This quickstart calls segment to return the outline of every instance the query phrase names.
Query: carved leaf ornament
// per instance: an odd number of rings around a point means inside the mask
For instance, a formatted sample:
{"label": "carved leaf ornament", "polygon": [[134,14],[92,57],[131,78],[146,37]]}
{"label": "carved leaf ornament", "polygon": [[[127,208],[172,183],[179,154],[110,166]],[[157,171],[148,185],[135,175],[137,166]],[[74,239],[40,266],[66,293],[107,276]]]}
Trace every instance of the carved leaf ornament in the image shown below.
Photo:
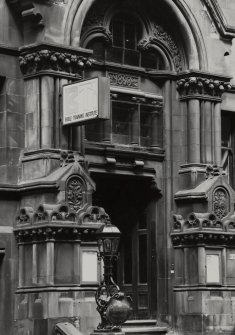
{"label": "carved leaf ornament", "polygon": [[84,185],[79,178],[74,176],[75,177],[70,178],[67,184],[67,198],[68,206],[73,210],[76,212],[78,212],[78,210],[82,208],[83,204],[83,199]]}
{"label": "carved leaf ornament", "polygon": [[226,191],[221,188],[219,188],[214,192],[213,199],[213,211],[217,217],[217,218],[222,219],[228,214],[228,195]]}

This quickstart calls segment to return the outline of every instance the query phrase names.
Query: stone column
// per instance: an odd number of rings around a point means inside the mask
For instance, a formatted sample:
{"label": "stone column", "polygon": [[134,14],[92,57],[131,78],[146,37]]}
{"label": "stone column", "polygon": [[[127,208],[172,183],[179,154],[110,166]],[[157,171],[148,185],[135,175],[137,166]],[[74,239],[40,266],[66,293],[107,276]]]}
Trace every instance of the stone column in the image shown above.
{"label": "stone column", "polygon": [[188,74],[177,82],[177,89],[180,95],[180,100],[188,102],[187,103],[188,125],[187,130],[188,154],[188,158],[187,163],[208,164],[221,164],[221,109],[220,111],[221,96],[225,89],[230,89],[231,85],[223,81],[228,78],[212,75],[208,78],[208,74],[202,73],[200,77],[196,73],[193,77],[193,73],[189,76]]}
{"label": "stone column", "polygon": [[32,284],[35,285],[37,284],[37,244],[35,243],[33,243],[32,248]]}
{"label": "stone column", "polygon": [[206,284],[206,276],[205,272],[206,262],[205,256],[206,258],[205,251],[205,247],[198,247],[198,284],[203,286],[204,285]]}
{"label": "stone column", "polygon": [[76,242],[74,244],[74,276],[73,281],[74,279],[74,284],[80,284],[80,256],[81,256],[80,252],[81,246],[80,248],[81,242],[80,238],[78,238]]}
{"label": "stone column", "polygon": [[214,106],[214,142],[215,156],[214,160],[216,165],[220,166],[221,164],[221,104],[220,102],[216,102]]}
{"label": "stone column", "polygon": [[54,78],[50,76],[42,76],[41,79],[41,134],[41,140],[40,138],[41,143],[40,144],[41,148],[52,148],[53,146],[53,138],[54,116]]}
{"label": "stone column", "polygon": [[46,285],[53,285],[54,283],[54,242],[52,241],[47,241],[46,248]]}
{"label": "stone column", "polygon": [[198,99],[190,99],[188,102],[188,163],[199,163],[200,161],[200,103]]}
{"label": "stone column", "polygon": [[20,244],[18,247],[19,255],[19,287],[21,288],[24,284],[24,245]]}

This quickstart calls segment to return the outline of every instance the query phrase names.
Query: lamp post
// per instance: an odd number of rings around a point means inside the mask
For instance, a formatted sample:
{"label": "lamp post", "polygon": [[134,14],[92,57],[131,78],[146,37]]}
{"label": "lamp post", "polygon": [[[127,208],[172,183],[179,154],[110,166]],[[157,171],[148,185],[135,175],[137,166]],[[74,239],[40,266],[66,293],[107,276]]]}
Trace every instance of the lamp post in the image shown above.
{"label": "lamp post", "polygon": [[120,291],[118,286],[113,279],[113,262],[118,259],[118,248],[121,234],[118,228],[107,219],[105,223],[101,225],[96,234],[97,235],[98,247],[99,250],[98,257],[103,260],[104,268],[104,278],[97,290],[95,297],[97,305],[97,309],[101,317],[101,321],[96,331],[103,332],[114,332],[121,331],[121,326],[128,318],[132,310],[130,305],[131,299],[130,297],[126,297],[124,293]]}

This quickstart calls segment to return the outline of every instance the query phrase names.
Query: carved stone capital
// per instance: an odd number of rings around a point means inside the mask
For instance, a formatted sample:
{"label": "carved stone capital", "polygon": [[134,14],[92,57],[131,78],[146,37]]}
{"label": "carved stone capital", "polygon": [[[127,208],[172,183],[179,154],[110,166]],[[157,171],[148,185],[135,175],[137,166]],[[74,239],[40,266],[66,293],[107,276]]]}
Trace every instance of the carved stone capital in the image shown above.
{"label": "carved stone capital", "polygon": [[213,78],[209,78],[197,76],[191,76],[181,79],[177,81],[177,86],[176,86],[178,91],[181,96],[188,96],[193,95],[208,96],[213,97],[220,98],[224,92],[231,89],[231,84],[222,80],[217,79]]}
{"label": "carved stone capital", "polygon": [[24,75],[36,74],[42,71],[48,71],[61,72],[69,74],[76,75],[82,70],[86,67],[90,67],[92,64],[92,60],[90,57],[91,53],[82,49],[63,48],[65,46],[43,44],[33,46],[21,49],[21,53],[19,57],[20,66],[22,71]]}

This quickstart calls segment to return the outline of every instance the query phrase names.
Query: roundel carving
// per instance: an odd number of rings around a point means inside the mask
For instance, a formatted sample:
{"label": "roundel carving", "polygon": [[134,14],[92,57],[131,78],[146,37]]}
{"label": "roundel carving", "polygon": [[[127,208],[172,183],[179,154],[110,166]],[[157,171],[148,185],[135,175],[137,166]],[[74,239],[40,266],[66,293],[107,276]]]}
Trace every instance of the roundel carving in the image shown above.
{"label": "roundel carving", "polygon": [[229,197],[228,193],[225,189],[220,187],[221,188],[216,188],[213,194],[213,211],[217,218],[222,219],[228,214],[229,210]]}

